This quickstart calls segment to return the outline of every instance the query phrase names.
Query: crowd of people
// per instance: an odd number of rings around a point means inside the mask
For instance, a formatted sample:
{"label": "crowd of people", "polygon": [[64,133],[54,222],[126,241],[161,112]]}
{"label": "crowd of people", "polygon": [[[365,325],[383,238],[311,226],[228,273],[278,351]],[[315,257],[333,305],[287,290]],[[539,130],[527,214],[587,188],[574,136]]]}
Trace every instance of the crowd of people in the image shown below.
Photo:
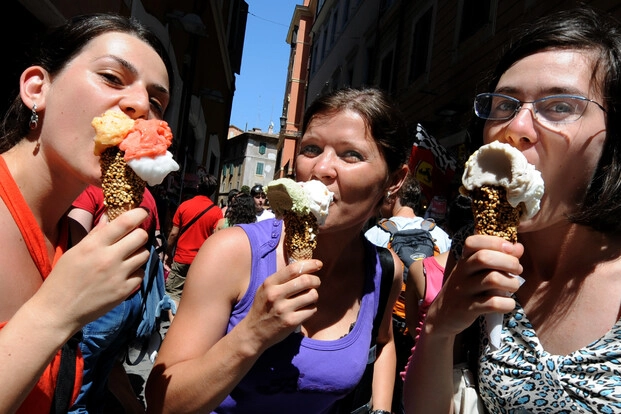
{"label": "crowd of people", "polygon": [[[474,148],[497,140],[517,148],[541,173],[546,186],[539,213],[520,223],[517,244],[495,236],[474,234],[469,199],[459,195],[450,205],[444,229],[420,215],[420,186],[407,169],[411,145],[405,119],[387,93],[374,87],[338,89],[316,98],[305,111],[295,168],[296,181],[319,180],[335,194],[326,222],[321,225],[312,259],[293,261],[283,239],[286,223],[272,214],[262,185],[231,193],[222,209],[211,200],[218,186],[217,178],[206,173],[165,226],[159,220],[156,201],[147,189],[143,204],[111,221],[105,215],[98,157],[93,154],[91,118],[113,109],[134,118],[163,119],[170,97],[172,70],[168,55],[156,36],[136,20],[107,13],[75,17],[45,37],[19,79],[19,92],[3,120],[0,141],[0,218],[5,225],[0,240],[6,251],[0,263],[0,412],[102,412],[106,387],[118,398],[126,412],[303,413],[611,413],[620,411],[621,285],[615,274],[621,271],[621,187],[621,55],[621,24],[583,6],[542,17],[516,32],[480,94],[472,97],[475,116],[469,130]],[[171,322],[147,381],[143,403],[130,390],[121,359],[140,317],[141,285],[150,246],[161,244],[167,272],[166,292],[177,304],[168,316]],[[399,234],[427,236],[431,249],[422,255],[397,247]],[[488,314],[501,314],[499,341],[491,341]]]}

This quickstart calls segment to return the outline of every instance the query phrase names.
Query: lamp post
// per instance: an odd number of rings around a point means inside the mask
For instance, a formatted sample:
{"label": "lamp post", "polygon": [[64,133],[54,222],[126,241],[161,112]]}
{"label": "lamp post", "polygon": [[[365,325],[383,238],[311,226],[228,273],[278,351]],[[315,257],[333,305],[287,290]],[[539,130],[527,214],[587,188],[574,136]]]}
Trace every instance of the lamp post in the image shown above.
{"label": "lamp post", "polygon": [[285,133],[286,129],[287,119],[284,115],[280,117],[280,133],[283,134]]}

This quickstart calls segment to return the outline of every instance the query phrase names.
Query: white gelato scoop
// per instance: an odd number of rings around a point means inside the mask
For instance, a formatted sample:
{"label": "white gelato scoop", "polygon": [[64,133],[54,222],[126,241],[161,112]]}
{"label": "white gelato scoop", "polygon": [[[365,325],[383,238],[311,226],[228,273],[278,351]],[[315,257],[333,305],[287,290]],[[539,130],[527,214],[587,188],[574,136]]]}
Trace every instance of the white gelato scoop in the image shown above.
{"label": "white gelato scoop", "polygon": [[471,191],[484,185],[497,186],[506,188],[507,200],[511,206],[516,207],[522,203],[522,210],[521,221],[532,217],[540,210],[540,201],[544,193],[544,183],[540,173],[525,157],[520,151],[508,144],[495,141],[481,147],[471,155],[466,163],[462,179],[462,184],[466,190]]}

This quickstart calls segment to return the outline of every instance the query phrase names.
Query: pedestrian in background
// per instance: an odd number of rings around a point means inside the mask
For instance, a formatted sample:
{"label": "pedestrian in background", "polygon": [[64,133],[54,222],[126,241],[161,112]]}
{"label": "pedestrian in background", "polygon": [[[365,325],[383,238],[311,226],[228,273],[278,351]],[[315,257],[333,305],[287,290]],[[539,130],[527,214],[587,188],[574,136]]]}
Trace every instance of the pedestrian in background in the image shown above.
{"label": "pedestrian in background", "polygon": [[[121,359],[135,332],[142,313],[142,291],[137,288],[127,299],[104,315],[82,327],[83,336],[79,344],[84,360],[84,374],[80,393],[69,413],[88,413],[92,414],[103,413],[105,403],[106,391],[108,387],[122,405],[127,413],[144,413],[145,409],[135,395],[123,366]],[[90,185],[75,200],[69,213],[72,242],[79,242],[100,222],[105,212],[104,197],[102,188]],[[149,234],[149,242],[155,244],[159,234],[159,219],[155,199],[146,187],[140,207],[149,212],[149,216],[139,226]]]}
{"label": "pedestrian in background", "polygon": [[276,217],[266,205],[266,195],[262,185],[256,185],[251,188],[250,195],[254,198],[256,213],[257,221],[260,221]]}
{"label": "pedestrian in background", "polygon": [[254,201],[252,197],[245,193],[239,192],[233,196],[224,217],[217,222],[216,231],[217,231],[239,224],[243,224],[252,223],[257,221]]}
{"label": "pedestrian in background", "polygon": [[[223,217],[222,211],[210,198],[218,187],[217,178],[209,174],[201,178],[195,190],[195,195],[182,203],[177,209],[173,217],[172,227],[167,240],[167,253],[165,263],[171,269],[166,279],[166,290],[171,299],[178,305],[185,283],[188,270],[202,244],[214,233],[218,222]],[[172,323],[173,315],[169,313],[169,317]]]}

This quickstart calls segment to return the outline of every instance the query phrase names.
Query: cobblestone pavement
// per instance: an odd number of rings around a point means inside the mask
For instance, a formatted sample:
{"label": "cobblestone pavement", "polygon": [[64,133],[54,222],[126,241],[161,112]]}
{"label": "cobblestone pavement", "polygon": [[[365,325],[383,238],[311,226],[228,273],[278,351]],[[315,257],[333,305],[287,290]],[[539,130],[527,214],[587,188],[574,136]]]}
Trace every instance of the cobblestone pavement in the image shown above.
{"label": "cobblestone pavement", "polygon": [[[143,404],[146,406],[144,392],[146,381],[153,366],[153,364],[146,355],[141,362],[133,366],[125,363],[124,366],[135,393]],[[104,414],[122,414],[124,411],[122,406],[109,391],[104,408]],[[160,335],[164,338],[170,324],[167,320],[161,323]]]}

